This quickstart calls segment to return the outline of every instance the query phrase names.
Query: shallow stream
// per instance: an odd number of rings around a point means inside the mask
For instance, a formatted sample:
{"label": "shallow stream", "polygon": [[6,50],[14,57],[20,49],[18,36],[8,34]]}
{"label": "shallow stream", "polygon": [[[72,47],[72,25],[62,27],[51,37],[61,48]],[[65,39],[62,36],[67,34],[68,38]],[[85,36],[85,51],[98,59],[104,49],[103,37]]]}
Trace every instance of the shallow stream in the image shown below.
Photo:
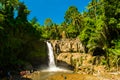
{"label": "shallow stream", "polygon": [[42,70],[40,70],[40,80],[47,80],[47,78],[53,75],[60,74],[69,73],[73,73],[73,71],[71,70],[61,68],[57,67],[53,68],[50,68]]}

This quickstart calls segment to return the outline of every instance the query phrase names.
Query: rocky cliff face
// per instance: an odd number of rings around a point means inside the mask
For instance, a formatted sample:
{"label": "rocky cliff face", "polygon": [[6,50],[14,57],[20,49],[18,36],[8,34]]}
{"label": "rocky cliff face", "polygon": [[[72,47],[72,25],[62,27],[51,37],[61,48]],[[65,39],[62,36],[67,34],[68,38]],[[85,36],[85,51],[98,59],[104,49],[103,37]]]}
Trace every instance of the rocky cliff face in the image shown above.
{"label": "rocky cliff face", "polygon": [[81,53],[85,52],[84,49],[84,47],[79,39],[64,39],[60,40],[51,40],[50,42],[52,43],[53,47],[53,48],[56,53],[60,51],[56,51],[59,50],[60,50],[61,54],[63,52],[81,52]]}
{"label": "rocky cliff face", "polygon": [[104,72],[105,70],[105,66],[103,65],[105,58],[104,56],[99,56],[99,59],[98,56],[93,56],[89,54],[79,53],[62,53],[57,56],[57,61],[60,62],[64,62],[74,67],[74,71],[79,73],[86,74],[86,73],[89,74],[93,74],[94,71],[94,73],[98,71]]}

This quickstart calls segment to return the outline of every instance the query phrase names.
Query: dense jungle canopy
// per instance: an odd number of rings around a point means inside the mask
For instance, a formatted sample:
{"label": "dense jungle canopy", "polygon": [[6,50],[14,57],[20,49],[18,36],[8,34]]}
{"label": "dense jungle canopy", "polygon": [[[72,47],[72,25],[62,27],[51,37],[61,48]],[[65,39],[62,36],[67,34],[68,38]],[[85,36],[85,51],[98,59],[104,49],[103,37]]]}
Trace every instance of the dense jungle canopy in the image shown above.
{"label": "dense jungle canopy", "polygon": [[64,16],[63,16],[65,20],[60,24],[57,24],[53,22],[51,18],[47,18],[44,22],[44,25],[40,25],[38,21],[37,23],[37,18],[33,18],[32,20],[28,20],[27,17],[30,13],[30,9],[29,11],[26,5],[18,0],[0,0],[0,66],[4,67],[10,65],[14,66],[19,64],[20,65],[21,65],[27,62],[29,63],[28,57],[35,56],[28,54],[32,51],[36,49],[33,48],[34,42],[41,40],[55,39],[70,38],[79,38],[84,45],[86,49],[86,53],[89,52],[94,51],[94,49],[98,47],[104,50],[107,57],[105,62],[108,66],[112,66],[119,65],[120,63],[120,1],[118,0],[91,0],[87,7],[87,10],[83,12],[79,12],[76,6],[70,6],[66,11]]}

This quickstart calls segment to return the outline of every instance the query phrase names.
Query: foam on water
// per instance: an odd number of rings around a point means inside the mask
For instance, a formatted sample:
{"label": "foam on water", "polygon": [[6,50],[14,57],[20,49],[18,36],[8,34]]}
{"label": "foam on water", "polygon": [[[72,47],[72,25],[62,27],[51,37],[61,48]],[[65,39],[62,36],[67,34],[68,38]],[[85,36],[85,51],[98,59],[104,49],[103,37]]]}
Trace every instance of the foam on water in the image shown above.
{"label": "foam on water", "polygon": [[72,71],[67,69],[56,67],[51,67],[53,68],[49,68],[41,70],[41,72],[72,72]]}

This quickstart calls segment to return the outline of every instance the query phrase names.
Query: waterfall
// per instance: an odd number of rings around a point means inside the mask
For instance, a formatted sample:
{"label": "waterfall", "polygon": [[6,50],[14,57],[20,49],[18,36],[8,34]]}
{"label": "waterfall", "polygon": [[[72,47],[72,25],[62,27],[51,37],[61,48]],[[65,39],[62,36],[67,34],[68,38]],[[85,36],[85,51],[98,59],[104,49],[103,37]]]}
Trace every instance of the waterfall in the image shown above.
{"label": "waterfall", "polygon": [[51,69],[56,68],[54,56],[53,52],[53,48],[51,44],[52,43],[47,42],[48,51],[49,63],[49,68]]}
{"label": "waterfall", "polygon": [[58,71],[56,72],[61,71],[63,72],[68,71],[67,69],[63,69],[63,68],[56,67],[54,56],[53,52],[53,48],[51,44],[52,43],[46,42],[47,43],[48,51],[49,63],[49,68],[45,70],[41,70],[44,71],[51,71],[55,72]]}

